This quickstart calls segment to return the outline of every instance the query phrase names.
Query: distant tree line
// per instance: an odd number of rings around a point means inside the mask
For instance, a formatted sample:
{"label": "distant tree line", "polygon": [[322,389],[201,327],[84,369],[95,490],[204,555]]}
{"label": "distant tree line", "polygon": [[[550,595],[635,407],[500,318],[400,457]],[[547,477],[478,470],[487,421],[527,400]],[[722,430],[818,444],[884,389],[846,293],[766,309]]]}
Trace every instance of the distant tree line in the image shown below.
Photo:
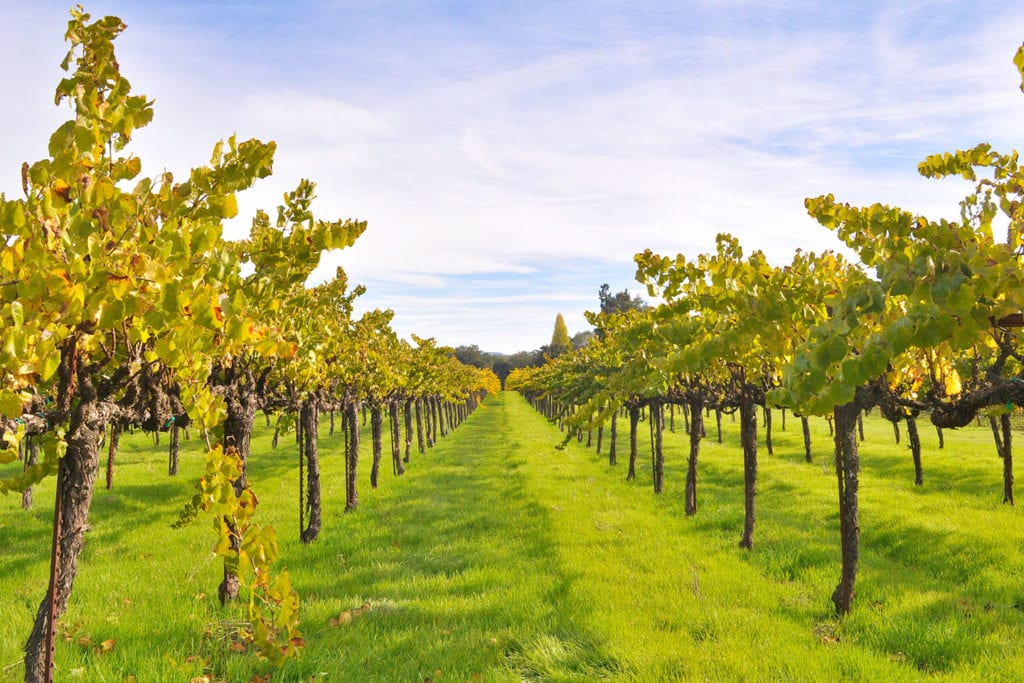
{"label": "distant tree line", "polygon": [[[455,356],[461,363],[479,368],[492,370],[501,381],[503,386],[508,375],[515,369],[543,366],[549,358],[555,358],[569,351],[583,347],[595,336],[596,331],[589,329],[578,332],[570,337],[563,316],[560,312],[556,318],[552,339],[550,343],[533,350],[523,350],[510,354],[482,351],[477,344],[459,346],[455,347]],[[601,313],[624,312],[628,310],[645,310],[649,307],[639,295],[631,295],[628,289],[612,294],[609,286],[606,282],[599,287],[598,296]]]}

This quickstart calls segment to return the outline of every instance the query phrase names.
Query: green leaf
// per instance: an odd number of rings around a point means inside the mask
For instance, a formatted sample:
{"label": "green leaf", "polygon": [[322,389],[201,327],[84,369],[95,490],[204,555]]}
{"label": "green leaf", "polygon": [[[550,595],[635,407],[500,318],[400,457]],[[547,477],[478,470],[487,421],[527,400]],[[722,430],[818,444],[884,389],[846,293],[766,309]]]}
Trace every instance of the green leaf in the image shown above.
{"label": "green leaf", "polygon": [[165,284],[162,289],[162,296],[161,307],[165,312],[174,316],[180,316],[182,311],[182,306],[180,288],[180,283],[177,281],[170,281]]}
{"label": "green leaf", "polygon": [[23,403],[19,393],[9,390],[0,390],[0,413],[9,418],[16,418],[22,415],[22,411]]}
{"label": "green leaf", "polygon": [[56,352],[48,354],[43,358],[41,366],[39,366],[39,372],[41,381],[46,382],[50,380],[56,372],[60,364],[60,354]]}
{"label": "green leaf", "polygon": [[862,385],[866,382],[867,378],[866,374],[859,360],[854,358],[850,358],[842,362],[841,368],[844,382],[854,386],[858,386]]}
{"label": "green leaf", "polygon": [[12,319],[15,330],[21,330],[24,323],[24,312],[23,307],[20,301],[15,300],[10,303],[10,310]]}
{"label": "green leaf", "polygon": [[17,461],[19,457],[19,454],[17,448],[9,448],[0,450],[0,464],[8,464]]}
{"label": "green leaf", "polygon": [[831,365],[837,363],[843,359],[847,353],[848,347],[845,337],[836,334],[823,343],[819,350],[819,360],[822,365]]}
{"label": "green leaf", "polygon": [[116,299],[104,302],[100,315],[99,326],[102,329],[110,329],[115,327],[125,318],[124,302]]}
{"label": "green leaf", "polygon": [[962,285],[946,299],[949,308],[959,311],[967,311],[971,309],[976,301],[976,295],[974,287],[967,285]]}

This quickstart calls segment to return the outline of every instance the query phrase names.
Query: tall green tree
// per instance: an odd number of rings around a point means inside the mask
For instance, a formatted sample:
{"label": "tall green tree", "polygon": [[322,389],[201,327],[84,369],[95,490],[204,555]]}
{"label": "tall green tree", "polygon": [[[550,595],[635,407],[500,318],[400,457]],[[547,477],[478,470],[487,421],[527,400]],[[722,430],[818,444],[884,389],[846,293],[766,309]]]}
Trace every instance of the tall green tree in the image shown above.
{"label": "tall green tree", "polygon": [[612,294],[609,285],[606,283],[601,285],[598,293],[601,313],[622,313],[629,310],[638,310],[642,311],[648,309],[649,305],[638,295],[631,295],[628,289]]}

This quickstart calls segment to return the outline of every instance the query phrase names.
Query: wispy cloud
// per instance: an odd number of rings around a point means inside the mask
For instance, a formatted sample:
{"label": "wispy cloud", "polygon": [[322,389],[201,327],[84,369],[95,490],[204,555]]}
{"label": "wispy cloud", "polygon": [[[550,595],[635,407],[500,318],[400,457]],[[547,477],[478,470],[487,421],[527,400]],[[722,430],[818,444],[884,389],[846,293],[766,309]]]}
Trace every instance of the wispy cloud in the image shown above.
{"label": "wispy cloud", "polygon": [[[169,168],[179,173],[208,156],[214,140],[232,133],[278,140],[275,174],[241,200],[243,214],[272,205],[303,176],[318,181],[318,214],[369,220],[369,229],[354,247],[326,258],[320,272],[328,275],[338,263],[370,288],[364,305],[395,308],[397,329],[498,350],[532,349],[548,341],[556,312],[564,312],[573,331],[585,325],[581,311],[596,307],[598,285],[631,286],[633,254],[648,247],[666,253],[709,250],[716,232],[729,231],[781,262],[795,249],[836,248],[836,239],[804,214],[803,198],[827,191],[854,203],[887,202],[925,213],[953,217],[964,185],[918,179],[915,164],[926,154],[988,140],[1005,150],[1017,144],[1024,106],[1010,58],[1023,37],[1024,7],[1015,2],[987,3],[984,13],[968,1],[888,3],[746,2],[628,3],[569,2],[459,5],[396,2],[303,4],[301,11],[274,2],[150,4],[110,1],[89,8],[96,14],[118,13],[130,26],[119,47],[124,70],[139,90],[157,98],[157,120],[137,138],[147,173]],[[0,114],[0,126],[20,132],[0,148],[0,190],[16,190],[20,161],[40,155],[57,117],[48,107],[61,55],[64,4],[0,2],[0,59],[20,67],[4,75],[2,86],[26,93]],[[234,235],[246,230],[247,218],[230,227]]]}

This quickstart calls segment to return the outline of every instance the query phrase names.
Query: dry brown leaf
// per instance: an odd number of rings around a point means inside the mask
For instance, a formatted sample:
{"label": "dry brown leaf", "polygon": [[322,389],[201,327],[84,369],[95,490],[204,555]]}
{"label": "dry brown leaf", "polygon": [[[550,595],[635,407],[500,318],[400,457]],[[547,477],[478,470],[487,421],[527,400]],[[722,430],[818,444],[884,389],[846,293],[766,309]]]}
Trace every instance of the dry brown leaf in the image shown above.
{"label": "dry brown leaf", "polygon": [[330,625],[335,627],[350,624],[356,618],[372,609],[372,605],[368,600],[359,607],[343,611],[336,617],[330,620]]}
{"label": "dry brown leaf", "polygon": [[351,623],[352,619],[352,612],[347,610],[342,612],[337,617],[330,619],[330,625],[336,627],[341,625],[345,625]]}
{"label": "dry brown leaf", "polygon": [[113,650],[116,644],[116,639],[108,639],[103,641],[102,641],[98,648],[98,652],[101,654],[107,653]]}

